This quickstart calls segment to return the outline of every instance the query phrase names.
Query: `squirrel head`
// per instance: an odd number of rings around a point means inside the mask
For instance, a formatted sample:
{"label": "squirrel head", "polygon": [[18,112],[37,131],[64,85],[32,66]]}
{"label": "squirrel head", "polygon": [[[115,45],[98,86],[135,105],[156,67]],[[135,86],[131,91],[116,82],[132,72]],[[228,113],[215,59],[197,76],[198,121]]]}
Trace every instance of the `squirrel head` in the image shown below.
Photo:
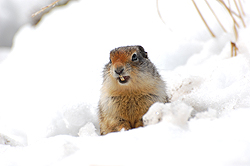
{"label": "squirrel head", "polygon": [[110,53],[110,63],[109,61],[110,67],[110,72],[111,76],[119,82],[119,84],[124,85],[128,84],[137,74],[139,71],[140,65],[144,65],[143,64],[148,58],[147,53],[142,46],[136,45],[138,46],[128,46],[120,47],[113,49]]}

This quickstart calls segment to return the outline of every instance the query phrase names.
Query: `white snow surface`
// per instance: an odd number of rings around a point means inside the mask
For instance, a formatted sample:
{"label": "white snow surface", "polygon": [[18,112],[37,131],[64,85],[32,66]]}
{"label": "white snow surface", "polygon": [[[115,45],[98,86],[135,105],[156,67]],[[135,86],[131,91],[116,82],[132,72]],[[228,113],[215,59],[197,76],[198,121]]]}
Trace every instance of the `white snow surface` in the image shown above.
{"label": "white snow surface", "polygon": [[[244,166],[250,165],[250,135],[249,130],[250,118],[250,32],[249,11],[250,5],[249,1],[244,1],[246,28],[240,22],[239,37],[237,41],[238,53],[236,57],[231,57],[231,51],[230,42],[235,40],[230,20],[224,9],[215,1],[210,1],[226,25],[227,33],[223,31],[205,5],[200,2],[198,3],[216,35],[216,38],[212,38],[197,13],[191,1],[180,0],[174,1],[159,0],[159,6],[165,25],[157,14],[155,1],[110,0],[104,1],[83,0],[70,3],[47,14],[36,27],[26,26],[22,27],[15,38],[13,47],[9,55],[0,64],[0,166],[21,166],[34,165],[38,166],[97,165],[182,165]],[[166,82],[168,95],[171,99],[171,103],[154,103],[144,117],[146,126],[131,130],[118,132],[100,136],[97,115],[97,108],[102,80],[102,69],[109,59],[109,50],[122,45],[142,45]]]}

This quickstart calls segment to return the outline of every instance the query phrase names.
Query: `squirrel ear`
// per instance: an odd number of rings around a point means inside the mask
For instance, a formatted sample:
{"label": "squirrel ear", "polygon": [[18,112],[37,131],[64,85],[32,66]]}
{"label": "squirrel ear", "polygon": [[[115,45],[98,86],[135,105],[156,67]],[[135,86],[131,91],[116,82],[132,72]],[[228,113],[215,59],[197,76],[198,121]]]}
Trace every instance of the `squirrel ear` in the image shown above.
{"label": "squirrel ear", "polygon": [[138,45],[138,47],[140,51],[140,52],[144,58],[148,58],[147,53],[148,52],[145,52],[144,48],[142,46]]}

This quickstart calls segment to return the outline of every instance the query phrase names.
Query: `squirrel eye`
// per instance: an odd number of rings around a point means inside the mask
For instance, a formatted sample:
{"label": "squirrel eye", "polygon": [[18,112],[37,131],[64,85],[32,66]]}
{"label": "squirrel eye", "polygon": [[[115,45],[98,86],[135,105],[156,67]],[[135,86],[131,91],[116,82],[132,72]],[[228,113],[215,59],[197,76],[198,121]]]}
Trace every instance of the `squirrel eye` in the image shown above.
{"label": "squirrel eye", "polygon": [[135,52],[132,56],[132,61],[136,61],[138,58],[137,59],[137,54]]}

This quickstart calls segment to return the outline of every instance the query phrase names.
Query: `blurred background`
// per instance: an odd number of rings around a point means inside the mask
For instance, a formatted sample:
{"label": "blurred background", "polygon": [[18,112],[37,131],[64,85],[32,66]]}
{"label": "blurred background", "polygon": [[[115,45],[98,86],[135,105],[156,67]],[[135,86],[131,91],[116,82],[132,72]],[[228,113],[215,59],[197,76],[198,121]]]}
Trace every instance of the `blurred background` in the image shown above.
{"label": "blurred background", "polygon": [[[0,63],[6,57],[12,47],[14,35],[15,35],[19,28],[26,24],[29,24],[35,26],[40,20],[43,15],[53,8],[47,8],[43,13],[36,16],[37,17],[32,17],[32,13],[33,14],[38,11],[50,4],[56,1],[54,0],[1,0],[0,3]],[[69,0],[61,0],[55,5],[58,6],[67,4]]]}
{"label": "blurred background", "polygon": [[[0,3],[0,25],[1,23],[0,30],[0,47],[11,47],[13,38],[18,29],[25,24],[31,24],[35,26],[41,18],[42,14],[37,16],[33,18],[32,14],[36,12],[55,1],[56,0],[1,0]],[[66,4],[69,0],[60,0],[57,5],[62,5]],[[49,8],[42,13],[44,13],[48,12],[48,11],[53,8]]]}
{"label": "blurred background", "polygon": [[[82,27],[86,28],[92,26],[88,23],[91,23],[93,28],[96,25],[104,25],[104,27],[95,28],[92,32],[106,28],[113,32],[112,28],[114,29],[122,25],[117,23],[117,27],[112,27],[113,22],[110,24],[109,20],[115,19],[119,23],[126,21],[126,27],[131,23],[145,24],[145,28],[141,25],[134,26],[134,33],[138,31],[137,35],[148,35],[147,39],[152,41],[150,42],[150,46],[157,45],[157,51],[152,49],[156,56],[168,55],[168,60],[173,62],[169,63],[168,66],[159,64],[161,68],[170,69],[174,69],[177,65],[183,65],[192,54],[200,51],[200,44],[212,38],[212,37],[202,21],[194,5],[191,0],[187,1],[180,0],[174,1],[154,0],[156,1],[134,2],[132,1],[122,2],[109,1],[101,3],[97,1],[94,2],[95,6],[93,9],[87,8],[77,12],[81,15],[80,17],[72,16],[72,19],[75,19],[74,24],[76,25],[79,18],[83,18],[79,24],[87,24]],[[69,3],[77,3],[81,0],[61,0],[52,7],[50,7],[34,17],[32,15],[43,8],[56,1],[57,0],[0,0],[0,62],[5,59],[13,45],[14,37],[20,27],[27,25],[36,26],[44,15],[51,10],[60,7]],[[218,37],[224,35],[223,30],[212,14],[205,0],[203,1],[195,1],[195,2],[203,16],[215,35]],[[219,1],[211,0],[209,3],[228,33],[233,33],[233,22],[228,13]],[[132,28],[122,34],[118,31],[122,37],[128,38],[132,35],[125,35],[128,34],[132,34],[128,31],[133,30]],[[186,48],[193,51],[186,51],[186,56],[181,58],[179,56]],[[146,37],[140,40],[136,39],[137,43],[144,44],[148,44],[141,41],[145,41]],[[175,43],[175,47],[169,47],[167,51],[164,46]],[[231,2],[231,8],[236,11],[232,0]],[[230,40],[234,40],[234,35],[232,34]],[[113,43],[113,40],[109,38],[109,43]],[[125,40],[132,44],[131,39]],[[152,40],[158,40],[157,44]],[[197,42],[195,46],[193,46],[193,42]],[[93,20],[88,22],[88,18]],[[225,1],[229,7],[228,1]],[[64,27],[64,31],[68,28]],[[103,34],[107,32],[100,32]],[[156,36],[161,36],[161,40],[160,38]],[[147,47],[150,49],[153,47]]]}

